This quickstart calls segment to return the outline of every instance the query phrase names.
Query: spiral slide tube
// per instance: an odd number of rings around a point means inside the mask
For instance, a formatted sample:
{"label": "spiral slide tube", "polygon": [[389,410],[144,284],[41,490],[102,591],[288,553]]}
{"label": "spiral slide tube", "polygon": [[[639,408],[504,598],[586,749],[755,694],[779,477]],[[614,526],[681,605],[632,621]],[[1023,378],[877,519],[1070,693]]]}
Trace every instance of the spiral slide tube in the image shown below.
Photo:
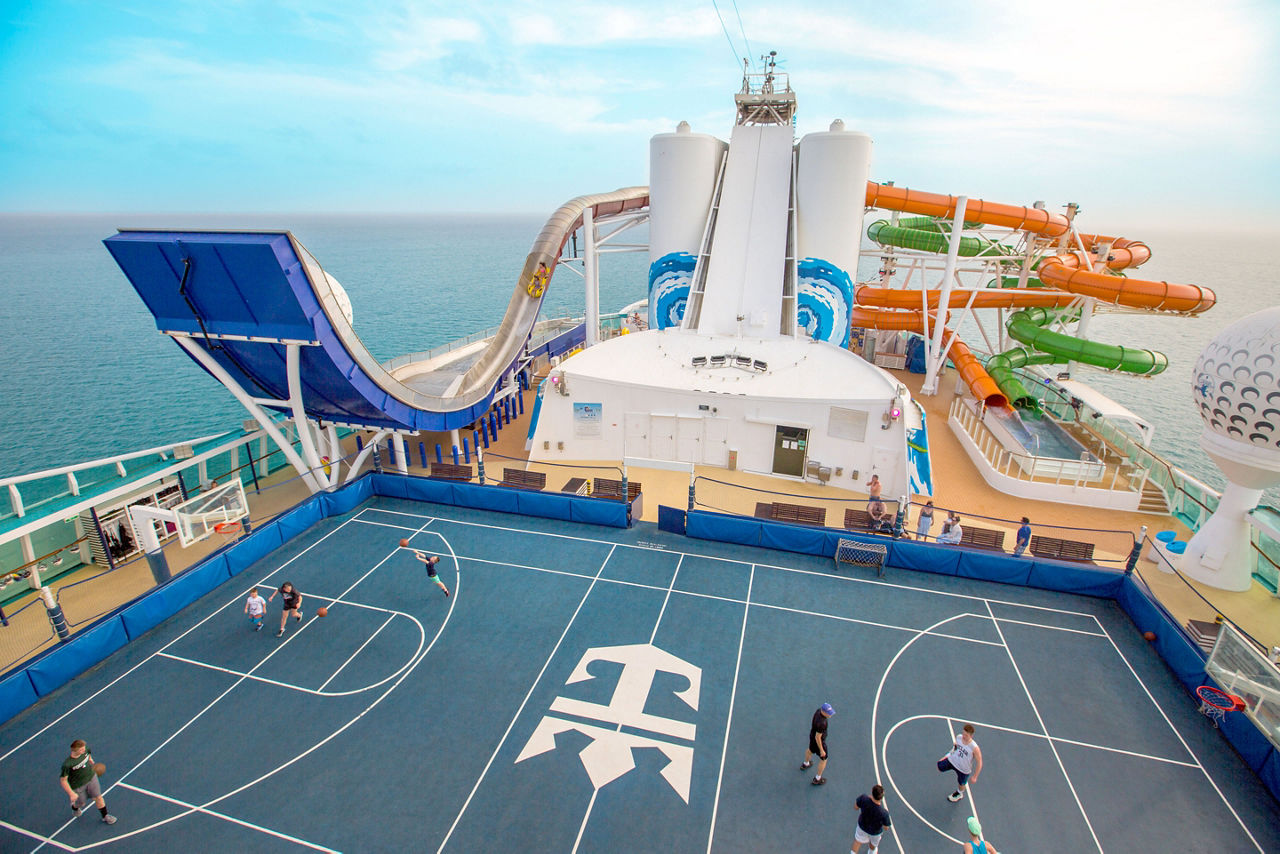
{"label": "spiral slide tube", "polygon": [[[954,330],[944,329],[943,348],[950,346],[949,357],[956,367],[961,377],[978,399],[984,400],[989,407],[1004,407],[1009,403],[999,387],[967,345],[955,335]],[[911,331],[924,334],[924,314],[920,311],[897,311],[857,308],[851,311],[851,326],[887,330]]]}
{"label": "spiral slide tube", "polygon": [[1035,408],[1038,404],[1037,399],[1028,392],[1014,371],[1028,365],[1037,365],[1057,363],[1065,360],[1048,353],[1036,353],[1021,347],[1017,347],[991,357],[987,362],[986,369],[1014,408],[1026,407]]}
{"label": "spiral slide tube", "polygon": [[[902,220],[895,225],[883,220],[874,221],[867,229],[868,237],[878,243],[916,250],[943,253],[947,252],[950,239],[949,228],[928,217],[914,217]],[[965,257],[1003,256],[1009,254],[1010,249],[983,237],[960,237],[959,255]]]}
{"label": "spiral slide tube", "polygon": [[1142,375],[1153,375],[1164,371],[1168,365],[1167,356],[1157,351],[1095,342],[1042,328],[1052,320],[1052,316],[1042,308],[1029,308],[1013,315],[1005,325],[1010,337],[1028,346],[1066,361],[1077,361],[1103,368]]}
{"label": "spiral slide tube", "polygon": [[1122,277],[1080,269],[1081,259],[1075,254],[1052,256],[1041,261],[1037,271],[1039,278],[1047,285],[1114,304],[1150,310],[1198,314],[1212,308],[1216,301],[1216,296],[1212,290],[1197,285],[1150,281]]}

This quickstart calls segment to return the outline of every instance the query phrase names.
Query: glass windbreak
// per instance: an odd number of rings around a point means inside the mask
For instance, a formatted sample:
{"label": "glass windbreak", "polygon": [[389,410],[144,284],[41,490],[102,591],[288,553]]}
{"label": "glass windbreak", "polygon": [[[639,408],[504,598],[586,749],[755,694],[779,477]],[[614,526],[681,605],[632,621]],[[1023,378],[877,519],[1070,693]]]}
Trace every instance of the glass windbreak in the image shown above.
{"label": "glass windbreak", "polygon": [[1245,705],[1244,711],[1275,747],[1280,748],[1280,669],[1273,663],[1253,644],[1228,623],[1224,623],[1206,666],[1206,671],[1223,690],[1242,699]]}

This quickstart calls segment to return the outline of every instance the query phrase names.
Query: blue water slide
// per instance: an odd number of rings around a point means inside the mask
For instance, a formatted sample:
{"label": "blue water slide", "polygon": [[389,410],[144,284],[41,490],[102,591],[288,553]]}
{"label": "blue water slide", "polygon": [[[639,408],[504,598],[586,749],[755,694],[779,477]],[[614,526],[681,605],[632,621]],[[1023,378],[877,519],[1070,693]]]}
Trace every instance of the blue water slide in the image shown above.
{"label": "blue water slide", "polygon": [[[279,410],[291,396],[286,352],[290,345],[298,345],[300,394],[307,416],[335,424],[378,429],[445,430],[466,426],[486,411],[507,373],[523,358],[541,306],[547,281],[569,236],[581,225],[584,211],[591,208],[597,217],[648,206],[648,188],[640,187],[576,198],[559,208],[547,222],[528,256],[500,327],[488,346],[460,372],[423,371],[399,380],[365,348],[351,327],[345,292],[289,232],[218,232],[122,231],[103,242],[156,319],[158,330],[198,347],[251,397]],[[560,344],[583,336],[580,326],[551,343]]]}

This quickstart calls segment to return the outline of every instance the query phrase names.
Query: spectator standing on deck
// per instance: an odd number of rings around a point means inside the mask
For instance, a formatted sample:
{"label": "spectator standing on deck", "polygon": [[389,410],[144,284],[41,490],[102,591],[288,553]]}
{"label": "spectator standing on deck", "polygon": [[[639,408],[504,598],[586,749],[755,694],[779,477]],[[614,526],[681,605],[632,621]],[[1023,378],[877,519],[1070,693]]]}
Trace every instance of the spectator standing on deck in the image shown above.
{"label": "spectator standing on deck", "polygon": [[801,767],[802,771],[812,766],[812,757],[815,753],[820,759],[814,778],[810,781],[814,785],[825,785],[826,779],[823,775],[828,757],[827,731],[828,727],[828,718],[834,715],[834,707],[829,703],[824,703],[813,715],[809,737],[809,746],[805,753],[805,759]]}
{"label": "spectator standing on deck", "polygon": [[290,582],[285,581],[278,590],[273,592],[267,601],[272,601],[277,593],[282,595],[282,609],[280,627],[277,633],[277,637],[283,636],[287,619],[291,613],[297,621],[301,621],[302,615],[300,608],[302,601],[302,595]]}
{"label": "spectator standing on deck", "polygon": [[78,817],[91,798],[101,814],[103,823],[110,825],[116,823],[116,818],[110,814],[105,804],[92,756],[85,741],[77,739],[71,743],[69,757],[62,763],[59,781],[60,786],[69,797],[71,809],[74,815]]}
{"label": "spectator standing on deck", "polygon": [[864,794],[857,797],[856,804],[860,811],[855,830],[855,838],[851,846],[851,854],[857,854],[864,842],[870,844],[869,850],[871,854],[878,852],[882,834],[884,828],[891,826],[890,816],[883,804],[884,790],[879,783],[872,787],[870,796]]}
{"label": "spectator standing on deck", "polygon": [[435,583],[443,592],[447,599],[450,595],[450,591],[444,584],[437,574],[436,567],[440,559],[437,555],[428,556],[421,552],[415,550],[414,554],[417,559],[424,563],[429,579]]}
{"label": "spectator standing on deck", "polygon": [[870,480],[867,484],[870,499],[874,500],[881,498],[882,488],[878,475],[873,474]]}
{"label": "spectator standing on deck", "polygon": [[927,540],[931,527],[933,519],[934,506],[932,501],[928,501],[919,511],[917,525],[916,540]]}
{"label": "spectator standing on deck", "polygon": [[1021,526],[1017,529],[1014,556],[1021,556],[1027,549],[1031,535],[1031,528],[1029,518],[1025,516],[1021,518]]}
{"label": "spectator standing on deck", "polygon": [[982,827],[976,816],[970,816],[967,821],[967,827],[972,840],[962,844],[963,854],[998,854],[995,848],[988,842],[982,839]]}
{"label": "spectator standing on deck", "polygon": [[972,724],[966,723],[961,733],[955,736],[952,749],[937,764],[939,772],[954,770],[957,778],[957,786],[954,792],[947,799],[953,803],[960,801],[964,796],[970,776],[975,784],[983,766],[982,752],[974,737],[975,729]]}

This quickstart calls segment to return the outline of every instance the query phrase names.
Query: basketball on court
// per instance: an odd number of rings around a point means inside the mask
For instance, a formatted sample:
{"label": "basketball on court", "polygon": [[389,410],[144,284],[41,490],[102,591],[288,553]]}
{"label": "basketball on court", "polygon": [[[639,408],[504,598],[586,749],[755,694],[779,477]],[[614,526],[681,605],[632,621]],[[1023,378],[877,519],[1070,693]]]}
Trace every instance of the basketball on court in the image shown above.
{"label": "basketball on court", "polygon": [[93,768],[95,775],[100,776],[104,774],[106,770],[105,764],[100,762],[94,764]]}
{"label": "basketball on court", "polygon": [[317,617],[325,617],[327,614],[327,608],[322,606],[322,607],[317,608],[316,613]]}
{"label": "basketball on court", "polygon": [[1155,633],[1151,631],[1147,631],[1143,633],[1143,638],[1148,641],[1155,641],[1156,637]]}
{"label": "basketball on court", "polygon": [[409,543],[409,539],[401,539],[398,544],[402,547],[408,547]]}

